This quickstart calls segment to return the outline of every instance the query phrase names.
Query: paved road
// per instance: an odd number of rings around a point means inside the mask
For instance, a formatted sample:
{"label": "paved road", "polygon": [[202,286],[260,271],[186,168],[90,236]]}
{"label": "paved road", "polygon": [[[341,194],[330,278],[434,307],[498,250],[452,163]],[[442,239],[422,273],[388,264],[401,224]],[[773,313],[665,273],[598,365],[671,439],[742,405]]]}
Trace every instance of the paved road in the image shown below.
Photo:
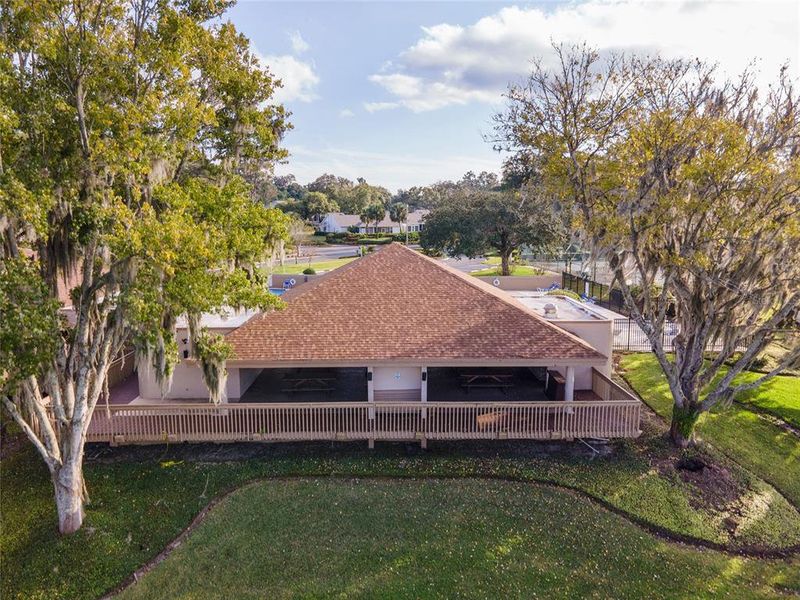
{"label": "paved road", "polygon": [[[300,263],[307,263],[310,259],[310,263],[333,260],[339,258],[356,256],[358,253],[358,246],[338,244],[332,245],[316,246],[306,245],[302,247],[302,255],[300,259]],[[469,272],[486,268],[483,257],[478,257],[474,259],[469,259],[465,257],[459,258],[453,258],[449,257],[441,260],[450,266],[464,272]],[[294,256],[288,256],[286,262],[290,263],[294,261]]]}
{"label": "paved road", "polygon": [[312,262],[317,261],[322,261],[331,260],[339,258],[356,256],[358,252],[358,246],[346,245],[332,245],[316,246],[304,245],[302,248],[302,257],[307,260],[310,255]]}
{"label": "paved road", "polygon": [[487,268],[483,262],[486,258],[482,257],[471,259],[465,257],[455,258],[450,257],[441,260],[451,267],[461,271],[469,273],[470,272]]}

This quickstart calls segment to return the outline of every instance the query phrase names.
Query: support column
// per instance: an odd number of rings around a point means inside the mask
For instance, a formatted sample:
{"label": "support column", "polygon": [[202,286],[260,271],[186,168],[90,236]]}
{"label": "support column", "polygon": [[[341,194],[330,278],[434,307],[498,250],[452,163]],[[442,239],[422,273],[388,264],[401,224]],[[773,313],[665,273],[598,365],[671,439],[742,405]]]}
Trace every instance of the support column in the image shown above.
{"label": "support column", "polygon": [[370,405],[368,409],[368,415],[370,430],[370,436],[368,441],[368,445],[370,449],[374,448],[374,427],[375,415],[374,400],[373,367],[369,366],[367,368],[367,388],[368,396],[367,400]]}
{"label": "support column", "polygon": [[[565,379],[564,398],[565,402],[574,402],[575,369],[574,366],[566,366]],[[568,414],[573,414],[574,409],[570,407],[567,410]]]}
{"label": "support column", "polygon": [[[428,376],[427,367],[423,366],[421,368],[421,382],[420,395],[423,406],[421,410],[421,418],[426,427],[427,424],[427,408],[423,405],[427,403],[427,396]],[[427,438],[424,432],[420,441],[422,449],[427,449]]]}

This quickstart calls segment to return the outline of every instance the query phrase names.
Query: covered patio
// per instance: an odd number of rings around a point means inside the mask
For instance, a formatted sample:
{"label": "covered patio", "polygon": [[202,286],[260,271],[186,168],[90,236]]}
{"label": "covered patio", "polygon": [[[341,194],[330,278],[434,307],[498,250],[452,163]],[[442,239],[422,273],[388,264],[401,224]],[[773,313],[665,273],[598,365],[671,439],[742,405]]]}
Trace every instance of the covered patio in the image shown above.
{"label": "covered patio", "polygon": [[291,368],[263,369],[252,384],[237,402],[244,403],[286,403],[309,402],[368,402],[367,368],[345,367],[341,368]]}
{"label": "covered patio", "polygon": [[416,441],[425,446],[429,440],[488,439],[556,439],[638,437],[641,403],[610,379],[610,358],[581,338],[544,319],[507,294],[402,246],[390,245],[286,293],[287,308],[253,317],[225,335],[234,355],[225,363],[229,373],[227,401],[217,406],[193,401],[203,394],[199,368],[190,360],[184,361],[186,375],[170,399],[154,404],[111,405],[95,411],[88,439],[116,443],[340,440],[387,441]]}

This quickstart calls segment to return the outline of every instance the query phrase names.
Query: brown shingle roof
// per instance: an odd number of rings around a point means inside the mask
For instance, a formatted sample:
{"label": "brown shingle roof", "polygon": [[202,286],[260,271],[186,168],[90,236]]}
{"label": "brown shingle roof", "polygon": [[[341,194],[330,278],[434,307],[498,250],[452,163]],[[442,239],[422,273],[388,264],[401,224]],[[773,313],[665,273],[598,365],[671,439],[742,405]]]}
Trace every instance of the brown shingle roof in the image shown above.
{"label": "brown shingle roof", "polygon": [[226,337],[234,349],[233,363],[296,363],[304,361],[363,365],[391,361],[438,365],[452,363],[481,365],[494,363],[562,364],[566,361],[602,363],[605,358],[581,339],[549,323],[500,290],[398,244],[390,244],[329,274],[297,287],[286,294],[286,309],[256,316]]}

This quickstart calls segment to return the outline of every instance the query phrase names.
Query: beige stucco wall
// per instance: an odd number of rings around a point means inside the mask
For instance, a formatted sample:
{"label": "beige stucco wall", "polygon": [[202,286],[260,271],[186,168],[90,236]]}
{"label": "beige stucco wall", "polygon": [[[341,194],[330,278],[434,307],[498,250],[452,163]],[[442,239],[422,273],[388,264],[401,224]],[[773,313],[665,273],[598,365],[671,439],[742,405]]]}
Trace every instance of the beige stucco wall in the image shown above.
{"label": "beige stucco wall", "polygon": [[[594,348],[607,357],[605,364],[601,367],[595,367],[606,375],[610,376],[612,371],[613,337],[613,320],[589,320],[587,321],[552,321],[555,325],[579,337],[588,343]],[[592,385],[591,376],[591,367],[575,367],[575,390],[591,389]],[[565,374],[565,368],[556,368],[560,373]]]}
{"label": "beige stucco wall", "polygon": [[495,279],[499,280],[499,288],[504,290],[513,291],[533,291],[540,288],[546,288],[554,284],[561,285],[561,275],[554,273],[549,273],[544,275],[526,276],[513,276],[479,277],[477,278],[493,286]]}
{"label": "beige stucco wall", "polygon": [[[169,399],[195,399],[208,397],[208,390],[204,382],[200,368],[196,364],[182,362],[175,367],[171,386],[164,398]],[[226,395],[228,399],[237,399],[250,387],[262,369],[249,369],[229,368],[226,386]],[[140,398],[157,400],[161,398],[161,391],[155,377],[153,368],[142,364],[138,369],[139,391]]]}
{"label": "beige stucco wall", "polygon": [[298,273],[294,274],[273,274],[271,277],[270,287],[275,288],[282,288],[285,281],[295,279],[295,285],[300,285],[320,276],[321,275],[304,275],[301,271],[308,267],[303,265],[298,265]]}
{"label": "beige stucco wall", "polygon": [[421,389],[421,369],[418,367],[375,367],[373,370],[373,383],[375,391],[384,390]]}
{"label": "beige stucco wall", "polygon": [[416,401],[421,398],[421,367],[374,367],[372,371],[373,377],[371,384],[375,400],[399,400]]}

